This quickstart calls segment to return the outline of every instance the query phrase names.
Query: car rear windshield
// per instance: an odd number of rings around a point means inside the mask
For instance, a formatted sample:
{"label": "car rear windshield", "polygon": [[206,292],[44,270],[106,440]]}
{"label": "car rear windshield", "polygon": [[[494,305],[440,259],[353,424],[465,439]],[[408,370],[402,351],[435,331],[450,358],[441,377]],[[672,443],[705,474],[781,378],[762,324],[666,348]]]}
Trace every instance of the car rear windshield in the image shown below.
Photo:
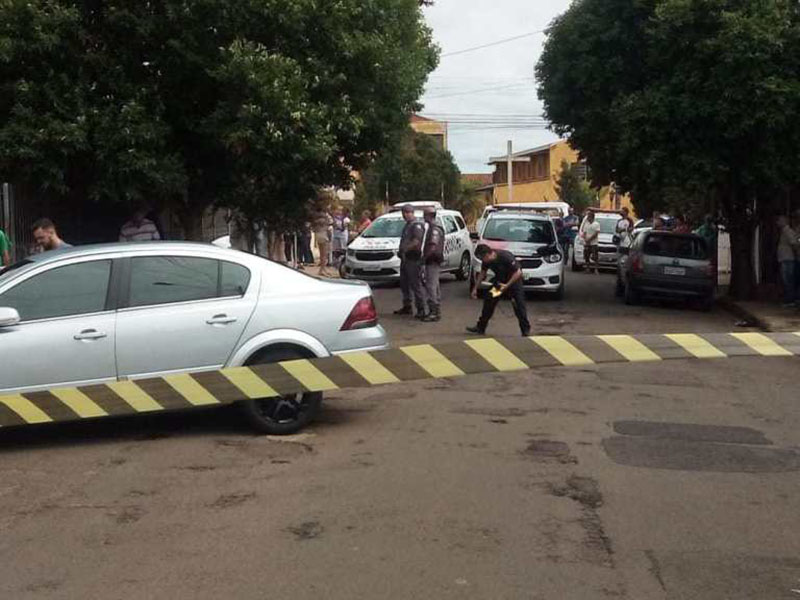
{"label": "car rear windshield", "polygon": [[390,218],[388,219],[377,219],[363,232],[361,237],[368,238],[400,238],[405,224],[404,218]]}
{"label": "car rear windshield", "polygon": [[621,217],[615,215],[613,218],[601,217],[603,218],[596,218],[600,225],[601,233],[606,234],[616,234],[616,226]]}
{"label": "car rear windshield", "polygon": [[542,244],[554,244],[553,224],[549,221],[545,221],[525,219],[506,219],[498,218],[489,220],[483,233],[483,239],[491,241],[503,241]]}
{"label": "car rear windshield", "polygon": [[701,238],[690,236],[649,234],[646,240],[643,249],[646,255],[677,258],[703,260],[707,259],[708,255],[705,243]]}

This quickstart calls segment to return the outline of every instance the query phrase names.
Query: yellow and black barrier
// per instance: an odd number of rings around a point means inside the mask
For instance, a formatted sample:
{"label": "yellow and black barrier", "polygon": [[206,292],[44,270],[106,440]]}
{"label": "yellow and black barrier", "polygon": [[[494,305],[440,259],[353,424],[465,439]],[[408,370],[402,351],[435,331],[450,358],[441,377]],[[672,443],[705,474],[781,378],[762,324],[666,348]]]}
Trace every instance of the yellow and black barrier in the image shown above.
{"label": "yellow and black barrier", "polygon": [[299,360],[197,373],[170,375],[152,378],[0,396],[0,426],[24,425],[186,409],[194,407],[227,404],[247,399],[272,397],[296,393],[367,387],[427,379],[456,377],[473,374],[517,371],[541,367],[560,366],[574,367],[623,362],[653,362],[671,359],[718,359],[743,356],[789,357],[800,355],[800,337],[799,333],[667,334],[575,336],[537,336],[505,339],[479,338],[454,343],[417,345],[371,352],[361,352],[319,359]]}

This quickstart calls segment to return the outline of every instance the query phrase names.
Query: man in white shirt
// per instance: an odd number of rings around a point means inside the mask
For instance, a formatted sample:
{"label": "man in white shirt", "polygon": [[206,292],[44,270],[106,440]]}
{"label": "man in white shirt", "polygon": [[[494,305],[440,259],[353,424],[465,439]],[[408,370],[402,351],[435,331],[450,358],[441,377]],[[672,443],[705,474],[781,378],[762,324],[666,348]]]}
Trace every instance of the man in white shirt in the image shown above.
{"label": "man in white shirt", "polygon": [[158,229],[152,221],[146,218],[146,212],[143,208],[134,212],[132,218],[122,226],[120,233],[119,242],[157,241],[161,239]]}
{"label": "man in white shirt", "polygon": [[598,271],[598,248],[600,228],[600,224],[596,221],[594,211],[589,210],[585,219],[581,226],[580,235],[584,241],[584,258],[587,272],[592,272],[596,274]]}

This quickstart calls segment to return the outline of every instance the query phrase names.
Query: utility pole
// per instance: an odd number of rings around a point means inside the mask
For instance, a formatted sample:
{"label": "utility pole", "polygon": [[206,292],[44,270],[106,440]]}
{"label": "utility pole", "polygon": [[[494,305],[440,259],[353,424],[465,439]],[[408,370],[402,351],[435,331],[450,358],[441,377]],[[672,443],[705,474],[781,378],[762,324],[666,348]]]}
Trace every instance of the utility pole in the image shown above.
{"label": "utility pole", "polygon": [[508,203],[513,203],[513,145],[512,140],[508,140],[507,145],[507,166],[508,188]]}

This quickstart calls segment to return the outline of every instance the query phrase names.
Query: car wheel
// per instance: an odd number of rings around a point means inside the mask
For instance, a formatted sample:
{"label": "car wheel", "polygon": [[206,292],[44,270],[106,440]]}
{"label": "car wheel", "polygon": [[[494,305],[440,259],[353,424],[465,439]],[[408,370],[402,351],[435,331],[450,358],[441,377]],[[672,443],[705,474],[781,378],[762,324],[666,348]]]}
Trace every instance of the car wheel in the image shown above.
{"label": "car wheel", "polygon": [[554,295],[555,300],[563,300],[565,296],[565,282],[562,276],[562,279],[558,289],[557,290]]}
{"label": "car wheel", "polygon": [[639,303],[640,299],[639,295],[633,288],[633,287],[629,281],[624,288],[624,300],[627,305],[635,305]]}
{"label": "car wheel", "polygon": [[347,274],[345,266],[345,262],[346,261],[342,260],[339,265],[339,275],[341,279],[347,279]]}
{"label": "car wheel", "polygon": [[571,261],[571,267],[573,272],[578,272],[583,270],[583,266],[582,265],[578,265],[575,259],[575,254],[573,249],[573,255]]}
{"label": "car wheel", "polygon": [[459,269],[456,273],[457,280],[461,281],[465,281],[470,278],[471,270],[471,260],[469,252],[466,252],[462,255]]}
{"label": "car wheel", "polygon": [[[252,399],[238,403],[241,411],[249,423],[259,432],[270,435],[287,435],[296,432],[312,422],[319,411],[322,400],[322,392],[311,392],[294,394],[273,398]],[[268,349],[248,360],[247,366],[251,366],[307,358],[297,349],[285,348]]]}

